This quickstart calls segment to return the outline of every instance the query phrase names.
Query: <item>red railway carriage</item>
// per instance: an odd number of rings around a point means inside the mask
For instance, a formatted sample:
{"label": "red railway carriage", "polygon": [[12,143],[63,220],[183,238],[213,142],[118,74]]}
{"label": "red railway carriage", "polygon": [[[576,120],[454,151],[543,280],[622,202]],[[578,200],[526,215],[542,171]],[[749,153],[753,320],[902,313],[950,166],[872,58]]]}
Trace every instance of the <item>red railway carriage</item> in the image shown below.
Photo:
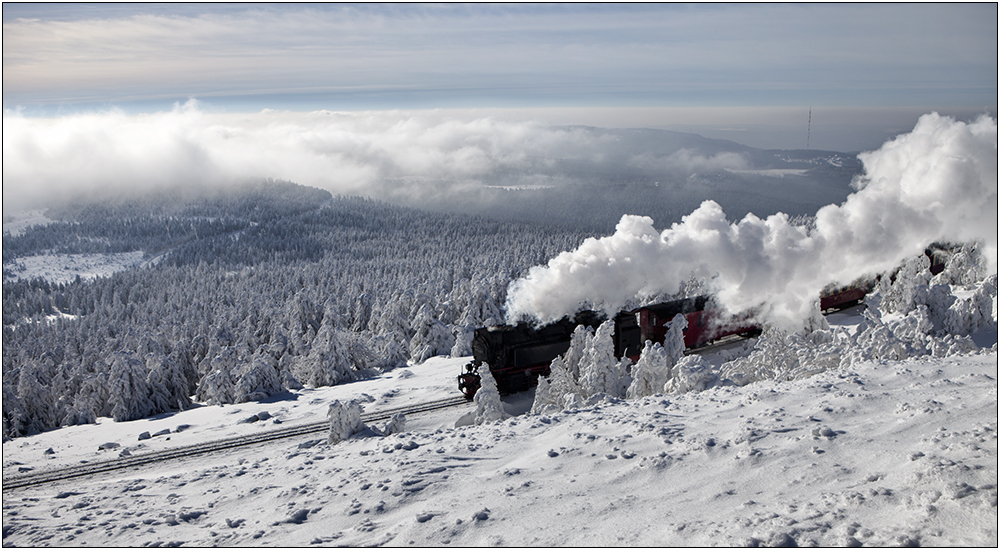
{"label": "red railway carriage", "polygon": [[758,326],[754,324],[748,315],[729,317],[722,314],[719,309],[713,306],[709,296],[699,296],[637,308],[635,312],[641,332],[641,342],[650,341],[660,343],[664,342],[670,323],[677,314],[683,314],[687,321],[687,327],[684,331],[685,348],[696,348],[729,335],[749,333],[759,330]]}
{"label": "red railway carriage", "polygon": [[[585,310],[571,320],[567,318],[555,323],[538,328],[521,323],[516,326],[500,326],[477,329],[473,341],[473,361],[466,365],[466,371],[458,377],[459,388],[470,400],[480,386],[479,367],[486,362],[501,394],[508,394],[523,391],[537,384],[537,376],[548,376],[551,361],[569,348],[573,332],[578,325],[585,325],[595,329],[607,318],[595,312]],[[727,320],[712,307],[708,297],[700,296],[643,307],[616,315],[613,336],[616,358],[627,357],[636,362],[646,341],[663,342],[670,322],[677,313],[684,314],[689,322],[685,333],[685,347],[694,348],[728,335],[752,331],[758,328],[742,320]]]}
{"label": "red railway carriage", "polygon": [[864,298],[867,293],[865,289],[860,287],[849,287],[830,290],[822,295],[820,301],[820,308],[822,312],[831,309],[841,309],[857,305]]}

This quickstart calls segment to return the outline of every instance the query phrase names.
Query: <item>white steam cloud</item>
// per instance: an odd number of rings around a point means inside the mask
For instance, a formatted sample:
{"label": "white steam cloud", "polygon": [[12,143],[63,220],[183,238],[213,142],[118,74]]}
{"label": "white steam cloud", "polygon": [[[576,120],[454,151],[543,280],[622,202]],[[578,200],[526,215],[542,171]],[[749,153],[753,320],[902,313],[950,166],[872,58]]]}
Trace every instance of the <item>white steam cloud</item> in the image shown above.
{"label": "white steam cloud", "polygon": [[730,223],[717,203],[708,201],[668,229],[657,232],[650,217],[623,216],[613,236],[587,240],[576,250],[562,253],[510,285],[507,308],[509,317],[532,316],[542,321],[553,321],[590,303],[613,313],[632,299],[679,291],[683,283],[693,277],[706,279],[721,303],[733,313],[757,306],[764,320],[787,329],[798,328],[810,314],[812,303],[829,283],[846,284],[861,276],[879,273],[895,267],[903,258],[921,253],[931,242],[980,242],[992,273],[997,270],[997,120],[984,116],[969,124],[934,114],[922,116],[911,133],[898,136],[876,151],[860,154],[866,174],[855,182],[857,190],[841,205],[827,205],[818,211],[814,230],[790,224],[788,216],[779,213],[762,220],[751,213],[737,223]]}

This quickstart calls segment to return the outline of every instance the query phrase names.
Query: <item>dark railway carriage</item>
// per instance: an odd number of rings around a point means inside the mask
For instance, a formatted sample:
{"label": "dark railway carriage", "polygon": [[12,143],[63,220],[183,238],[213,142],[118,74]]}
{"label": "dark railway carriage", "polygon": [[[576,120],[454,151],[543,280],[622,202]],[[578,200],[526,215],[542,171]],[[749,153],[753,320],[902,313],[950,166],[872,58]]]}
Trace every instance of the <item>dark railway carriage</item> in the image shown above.
{"label": "dark railway carriage", "polygon": [[[587,311],[579,314],[573,319],[566,318],[556,323],[537,328],[521,323],[516,326],[502,326],[477,329],[472,344],[474,360],[466,365],[466,372],[458,377],[460,390],[471,400],[480,386],[479,367],[483,362],[488,363],[500,393],[507,394],[523,391],[537,384],[537,376],[548,376],[551,361],[568,350],[575,327],[582,324],[596,329],[606,318],[598,313]],[[760,333],[760,327],[754,324],[750,315],[733,317],[725,316],[712,303],[709,296],[699,296],[641,307],[629,312],[621,312],[615,318],[614,342],[616,358],[628,357],[636,363],[646,340],[663,344],[670,323],[677,314],[685,315],[688,325],[684,332],[685,348],[697,348],[724,337],[736,334],[747,335]],[[821,298],[821,309],[850,307],[862,299],[868,290],[867,286],[855,284],[850,287],[827,291]]]}
{"label": "dark railway carriage", "polygon": [[[477,329],[472,344],[474,360],[466,366],[466,372],[458,377],[460,389],[470,400],[480,386],[479,366],[486,361],[501,394],[517,393],[536,385],[538,376],[548,376],[551,361],[568,350],[574,329],[581,324],[595,329],[607,318],[595,312],[580,312],[573,320],[565,319],[537,329],[523,322],[515,326],[498,326]],[[663,343],[670,322],[677,313],[685,314],[689,323],[685,333],[685,346],[693,348],[727,335],[751,331],[757,327],[722,323],[712,309],[707,309],[709,297],[701,296],[642,307],[630,312],[621,312],[616,317],[613,335],[616,358],[628,357],[634,362],[638,360],[646,340]]]}
{"label": "dark railway carriage", "polygon": [[536,329],[524,322],[514,326],[498,326],[476,329],[472,344],[474,361],[466,366],[467,372],[459,377],[459,388],[470,400],[479,387],[478,367],[484,362],[488,364],[501,394],[517,393],[536,385],[539,374],[547,377],[552,360],[568,350],[575,329],[579,324],[596,328],[605,318],[593,312],[581,312],[572,321],[568,318]]}

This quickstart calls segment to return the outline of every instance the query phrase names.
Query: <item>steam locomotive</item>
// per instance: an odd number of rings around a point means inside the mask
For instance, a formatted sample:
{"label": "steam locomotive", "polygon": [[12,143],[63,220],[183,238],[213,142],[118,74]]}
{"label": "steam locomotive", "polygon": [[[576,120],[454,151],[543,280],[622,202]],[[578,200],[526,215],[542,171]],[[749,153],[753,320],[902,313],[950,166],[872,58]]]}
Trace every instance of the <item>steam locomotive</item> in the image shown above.
{"label": "steam locomotive", "polygon": [[[566,317],[559,321],[537,328],[523,322],[513,326],[494,326],[476,329],[472,345],[474,360],[465,365],[465,372],[458,376],[458,388],[470,401],[480,386],[479,366],[486,362],[501,394],[511,394],[526,390],[535,385],[539,376],[548,376],[550,363],[569,349],[572,335],[577,326],[583,325],[595,329],[608,318],[595,311],[583,311],[572,318]],[[709,296],[697,296],[641,307],[631,311],[624,311],[615,316],[613,339],[616,358],[627,357],[636,363],[646,341],[664,342],[670,321],[678,314],[684,315],[688,323],[684,333],[685,348],[696,349],[730,335],[751,336],[761,331],[749,316],[724,317]],[[820,306],[823,311],[855,306],[866,295],[868,287],[858,285],[828,291],[821,297]]]}
{"label": "steam locomotive", "polygon": [[[555,323],[536,328],[524,323],[513,326],[496,326],[477,329],[472,343],[473,359],[458,377],[459,390],[471,401],[481,384],[478,369],[485,361],[488,365],[501,394],[511,394],[526,390],[537,384],[538,376],[548,376],[550,363],[569,349],[573,332],[577,326],[584,325],[595,329],[607,318],[598,312],[584,311],[571,318],[567,317]],[[731,335],[749,336],[760,333],[761,328],[753,322],[751,316],[724,317],[709,296],[697,296],[641,307],[631,311],[621,312],[615,317],[613,338],[616,358],[627,357],[636,363],[646,340],[663,343],[668,329],[667,324],[679,313],[686,317],[688,325],[684,332],[685,348],[696,349]],[[845,287],[829,287],[820,294],[820,309],[824,313],[857,305],[875,285],[880,276],[870,280],[860,279]],[[929,258],[929,270],[932,276],[942,272],[948,260],[958,247],[934,242],[924,253]]]}

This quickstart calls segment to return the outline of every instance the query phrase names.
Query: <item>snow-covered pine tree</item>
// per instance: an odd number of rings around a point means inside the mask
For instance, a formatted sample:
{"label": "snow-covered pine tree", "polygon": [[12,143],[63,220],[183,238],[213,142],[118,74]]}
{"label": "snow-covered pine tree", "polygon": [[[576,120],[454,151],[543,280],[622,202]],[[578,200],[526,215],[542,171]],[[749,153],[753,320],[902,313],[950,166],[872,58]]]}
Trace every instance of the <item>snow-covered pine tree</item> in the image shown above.
{"label": "snow-covered pine tree", "polygon": [[277,368],[277,360],[261,349],[252,356],[248,367],[241,375],[234,388],[234,402],[239,403],[251,401],[258,401],[272,395],[286,391],[281,381]]}
{"label": "snow-covered pine tree", "polygon": [[207,402],[209,405],[233,403],[235,398],[235,386],[234,371],[237,367],[239,358],[235,349],[226,347],[210,360],[210,370],[199,383],[196,395],[199,401]]}
{"label": "snow-covered pine tree", "polygon": [[490,371],[488,363],[483,362],[478,370],[481,380],[481,386],[474,396],[474,400],[476,404],[476,411],[475,422],[477,426],[486,423],[493,423],[507,418],[507,414],[505,413],[495,380]]}
{"label": "snow-covered pine tree", "polygon": [[583,357],[580,363],[580,373],[579,378],[582,396],[589,397],[598,393],[602,393],[615,397],[624,397],[621,386],[622,376],[619,367],[619,361],[614,354],[614,344],[613,340],[614,320],[608,320],[600,325],[584,351]]}
{"label": "snow-covered pine tree", "polygon": [[451,357],[458,357],[469,356],[473,354],[472,343],[474,339],[476,327],[472,325],[460,325],[453,328],[455,341],[450,352]]}
{"label": "snow-covered pine tree", "polygon": [[571,338],[571,343],[569,348],[563,355],[564,363],[572,380],[576,381],[580,381],[581,364],[584,358],[585,353],[593,338],[594,332],[591,327],[584,325],[579,325],[575,328]]}
{"label": "snow-covered pine tree", "polygon": [[391,335],[376,335],[371,339],[369,347],[373,352],[375,356],[375,361],[371,366],[382,371],[390,370],[399,366],[403,366],[407,364],[408,356],[405,347]]}
{"label": "snow-covered pine tree", "polygon": [[109,379],[109,397],[111,408],[111,416],[117,422],[139,419],[148,416],[154,409],[154,405],[150,398],[149,384],[146,382],[147,374],[144,362],[130,352],[119,351],[114,353],[109,359],[111,364]]}
{"label": "snow-covered pine tree", "polygon": [[333,319],[327,317],[324,321],[316,337],[311,344],[311,348],[308,354],[299,357],[292,372],[296,379],[305,384],[317,387],[334,385],[354,380],[355,375],[350,362],[350,351],[342,332],[334,326]]}
{"label": "snow-covered pine tree", "polygon": [[446,354],[450,352],[455,342],[455,338],[450,329],[436,318],[434,310],[429,303],[425,303],[418,311],[412,326],[414,334],[410,341],[410,357],[416,363],[420,363],[431,357]]}
{"label": "snow-covered pine tree", "polygon": [[371,294],[366,292],[359,295],[355,301],[352,316],[351,330],[355,332],[361,332],[369,329],[369,325],[372,314],[374,299]]}
{"label": "snow-covered pine tree", "polygon": [[154,353],[146,354],[147,380],[154,412],[163,412],[174,409],[183,410],[191,405],[190,397],[188,393],[188,378],[181,365],[171,356]]}
{"label": "snow-covered pine tree", "polygon": [[663,392],[663,388],[670,376],[672,364],[666,351],[661,345],[647,340],[642,351],[639,359],[632,369],[632,382],[627,390],[626,397],[632,399],[653,395]]}

